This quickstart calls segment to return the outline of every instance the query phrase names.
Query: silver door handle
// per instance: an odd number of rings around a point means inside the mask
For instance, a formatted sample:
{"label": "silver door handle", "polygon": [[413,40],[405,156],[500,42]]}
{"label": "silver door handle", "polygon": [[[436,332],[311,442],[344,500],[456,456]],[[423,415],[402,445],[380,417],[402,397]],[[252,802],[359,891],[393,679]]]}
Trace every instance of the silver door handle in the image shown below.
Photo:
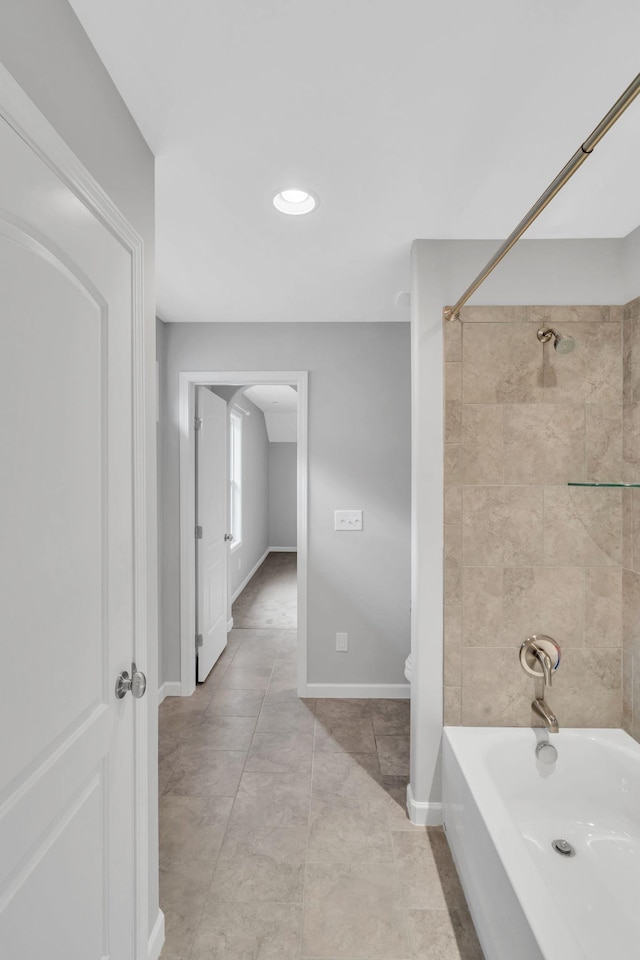
{"label": "silver door handle", "polygon": [[231,542],[235,539],[234,538],[232,534],[226,533],[224,537],[225,542]]}
{"label": "silver door handle", "polygon": [[130,690],[135,699],[139,699],[143,697],[146,691],[147,680],[145,674],[137,669],[136,664],[132,662],[131,669],[131,677],[126,670],[121,672],[116,680],[115,692],[117,699],[123,699]]}

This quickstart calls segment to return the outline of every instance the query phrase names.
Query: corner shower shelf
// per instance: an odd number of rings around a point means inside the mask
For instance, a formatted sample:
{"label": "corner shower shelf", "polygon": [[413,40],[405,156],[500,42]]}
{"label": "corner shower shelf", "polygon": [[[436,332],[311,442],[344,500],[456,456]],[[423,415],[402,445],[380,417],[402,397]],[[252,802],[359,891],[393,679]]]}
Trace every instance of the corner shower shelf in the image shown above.
{"label": "corner shower shelf", "polygon": [[619,488],[640,488],[640,482],[626,483],[628,482],[570,482],[566,485],[573,487],[596,487]]}

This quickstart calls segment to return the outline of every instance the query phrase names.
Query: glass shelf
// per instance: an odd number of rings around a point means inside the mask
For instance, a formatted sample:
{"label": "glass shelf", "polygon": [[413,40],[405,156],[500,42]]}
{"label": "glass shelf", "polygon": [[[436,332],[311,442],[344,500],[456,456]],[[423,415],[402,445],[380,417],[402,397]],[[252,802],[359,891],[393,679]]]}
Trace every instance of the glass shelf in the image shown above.
{"label": "glass shelf", "polygon": [[570,482],[566,485],[573,487],[595,487],[618,488],[640,488],[640,482],[629,483],[619,482]]}

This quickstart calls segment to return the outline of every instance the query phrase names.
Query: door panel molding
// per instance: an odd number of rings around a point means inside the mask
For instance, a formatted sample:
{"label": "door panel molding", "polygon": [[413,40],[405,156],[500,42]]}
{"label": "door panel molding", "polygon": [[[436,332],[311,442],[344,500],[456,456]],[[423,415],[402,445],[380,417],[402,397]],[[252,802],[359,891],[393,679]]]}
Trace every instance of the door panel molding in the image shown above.
{"label": "door panel molding", "polygon": [[[132,547],[134,576],[133,593],[134,626],[133,657],[142,670],[146,670],[148,658],[147,592],[148,588],[147,552],[147,490],[145,438],[147,414],[145,395],[146,372],[145,368],[144,289],[144,242],[119,209],[5,67],[0,63],[0,116],[31,148],[107,229],[130,258],[132,293],[132,329],[131,333],[132,377],[133,542]],[[149,912],[148,759],[148,711],[153,698],[147,697],[136,704],[134,727],[135,786],[134,815],[136,841],[134,906],[135,926],[135,956],[147,959],[149,948],[148,916]]]}
{"label": "door panel molding", "polygon": [[298,395],[297,426],[297,492],[298,526],[297,558],[298,628],[297,680],[298,696],[307,697],[307,566],[308,520],[308,371],[180,371],[179,376],[180,481],[180,602],[181,696],[190,696],[196,687],[194,646],[195,634],[195,555],[193,536],[195,524],[195,435],[194,425],[196,385],[220,385],[289,384],[296,386]]}

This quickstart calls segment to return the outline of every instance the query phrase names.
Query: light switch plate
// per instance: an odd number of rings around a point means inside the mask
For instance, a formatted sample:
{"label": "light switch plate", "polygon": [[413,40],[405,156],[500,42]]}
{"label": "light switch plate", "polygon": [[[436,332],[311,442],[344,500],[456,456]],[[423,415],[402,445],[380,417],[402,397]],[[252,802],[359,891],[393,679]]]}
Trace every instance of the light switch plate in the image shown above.
{"label": "light switch plate", "polygon": [[348,633],[336,633],[336,652],[348,652]]}
{"label": "light switch plate", "polygon": [[363,528],[363,510],[335,510],[335,531],[361,531]]}

